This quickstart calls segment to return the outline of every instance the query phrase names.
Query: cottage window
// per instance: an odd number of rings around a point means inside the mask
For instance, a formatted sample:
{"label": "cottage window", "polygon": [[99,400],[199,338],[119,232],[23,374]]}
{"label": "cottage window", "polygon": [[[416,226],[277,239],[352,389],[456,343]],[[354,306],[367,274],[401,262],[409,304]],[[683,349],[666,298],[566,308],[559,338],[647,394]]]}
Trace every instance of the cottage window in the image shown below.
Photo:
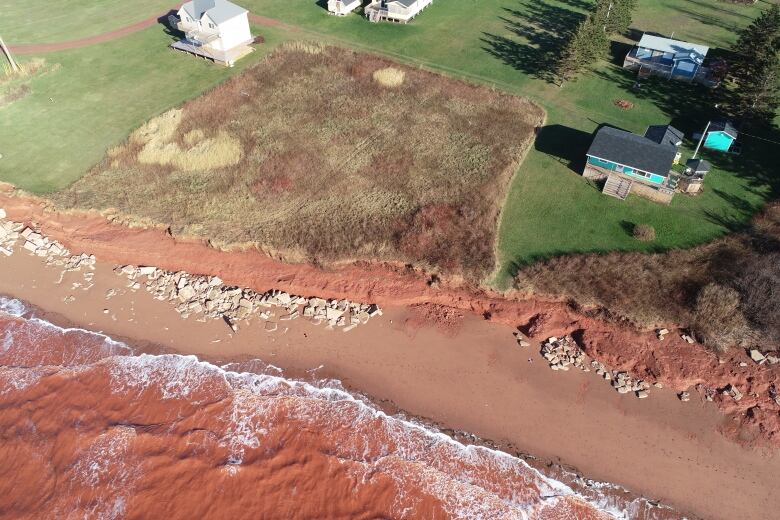
{"label": "cottage window", "polygon": [[216,27],[216,25],[212,23],[209,23],[209,27],[213,29],[217,28]]}

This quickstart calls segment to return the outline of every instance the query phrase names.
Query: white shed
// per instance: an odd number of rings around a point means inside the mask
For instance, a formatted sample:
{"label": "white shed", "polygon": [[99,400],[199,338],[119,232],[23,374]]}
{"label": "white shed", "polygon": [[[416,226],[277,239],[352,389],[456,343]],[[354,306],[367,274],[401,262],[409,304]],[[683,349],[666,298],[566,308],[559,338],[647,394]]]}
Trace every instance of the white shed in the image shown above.
{"label": "white shed", "polygon": [[361,6],[363,0],[328,0],[327,5],[329,13],[339,16],[344,16]]}

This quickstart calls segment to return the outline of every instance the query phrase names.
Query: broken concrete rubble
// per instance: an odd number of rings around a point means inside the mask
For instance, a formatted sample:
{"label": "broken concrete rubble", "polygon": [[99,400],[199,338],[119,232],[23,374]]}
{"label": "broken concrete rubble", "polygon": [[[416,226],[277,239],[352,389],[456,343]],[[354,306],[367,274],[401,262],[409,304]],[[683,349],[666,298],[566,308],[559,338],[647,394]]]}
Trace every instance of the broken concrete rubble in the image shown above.
{"label": "broken concrete rubble", "polygon": [[[224,285],[220,278],[194,275],[184,272],[170,272],[151,266],[140,267],[125,265],[114,269],[115,274],[127,277],[131,288],[144,286],[156,299],[176,303],[176,310],[184,317],[199,315],[213,319],[222,318],[237,331],[236,322],[257,317],[265,321],[275,317],[279,320],[292,320],[303,316],[316,324],[326,322],[329,328],[342,327],[344,331],[352,330],[358,325],[367,323],[370,318],[383,314],[377,305],[352,302],[348,300],[330,300],[314,297],[309,298],[277,290],[271,290],[261,294],[249,289]],[[270,332],[277,329],[276,323],[268,322],[265,329]],[[275,307],[285,311],[276,315]]]}
{"label": "broken concrete rubble", "polygon": [[610,382],[612,387],[619,393],[624,394],[633,392],[640,400],[649,396],[648,391],[651,385],[640,379],[634,379],[625,371],[610,370],[601,363],[595,360],[591,360],[588,366],[586,362],[586,356],[576,343],[571,337],[567,336],[562,338],[552,337],[543,343],[540,354],[546,359],[553,370],[559,370],[568,371],[572,366],[586,372],[595,371],[597,375]]}

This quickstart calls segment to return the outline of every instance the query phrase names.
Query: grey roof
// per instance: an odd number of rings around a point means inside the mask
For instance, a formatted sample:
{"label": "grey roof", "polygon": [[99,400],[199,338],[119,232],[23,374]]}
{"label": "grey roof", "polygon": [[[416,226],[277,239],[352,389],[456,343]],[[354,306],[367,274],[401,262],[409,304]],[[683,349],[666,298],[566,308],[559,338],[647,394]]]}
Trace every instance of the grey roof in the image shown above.
{"label": "grey roof", "polygon": [[418,1],[419,0],[393,0],[396,2],[402,5],[407,8],[410,7]]}
{"label": "grey roof", "polygon": [[181,9],[185,10],[193,19],[200,20],[205,13],[214,23],[219,24],[249,11],[227,0],[191,0],[183,4]]}
{"label": "grey roof", "polygon": [[737,131],[730,122],[725,120],[712,122],[710,126],[708,131],[721,131],[729,135],[733,138],[736,139],[738,135]]}
{"label": "grey roof", "polygon": [[650,125],[645,132],[645,137],[660,144],[667,144],[676,147],[682,143],[685,134],[671,125]]}
{"label": "grey roof", "polygon": [[587,154],[598,158],[638,169],[647,172],[668,176],[677,152],[676,148],[666,145],[659,144],[645,137],[612,127],[605,126],[598,130]]}
{"label": "grey roof", "polygon": [[711,165],[706,160],[700,159],[689,159],[686,163],[686,167],[691,169],[696,173],[708,173],[711,169]]}
{"label": "grey roof", "polygon": [[694,52],[704,57],[708,52],[709,48],[703,45],[657,36],[646,34],[644,33],[637,46],[663,52],[670,52],[676,54],[686,52],[684,53]]}

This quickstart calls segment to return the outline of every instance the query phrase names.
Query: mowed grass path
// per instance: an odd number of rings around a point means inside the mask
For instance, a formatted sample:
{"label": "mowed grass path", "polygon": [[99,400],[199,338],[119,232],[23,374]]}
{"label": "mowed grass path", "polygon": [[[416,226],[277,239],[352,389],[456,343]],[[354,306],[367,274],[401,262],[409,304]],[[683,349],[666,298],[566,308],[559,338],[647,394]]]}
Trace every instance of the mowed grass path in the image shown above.
{"label": "mowed grass path", "polygon": [[[273,42],[283,37],[316,39],[389,55],[398,59],[530,97],[548,110],[548,124],[512,183],[500,226],[497,252],[500,268],[494,281],[504,286],[517,266],[551,255],[596,251],[664,249],[689,246],[740,228],[778,187],[771,145],[745,140],[746,151],[741,158],[707,155],[717,168],[706,180],[707,192],[695,198],[680,196],[668,207],[631,196],[624,203],[601,195],[578,174],[593,129],[606,122],[639,133],[649,124],[672,122],[690,134],[701,127],[712,114],[707,90],[682,88],[680,82],[655,82],[639,92],[632,92],[633,75],[606,61],[577,81],[560,88],[545,81],[545,74],[569,32],[581,18],[591,3],[583,0],[448,0],[435,2],[410,25],[370,24],[356,14],[343,18],[332,17],[314,1],[244,0],[239,2],[254,13],[278,19],[301,29],[277,35],[267,27],[258,30]],[[168,95],[168,87],[159,89],[160,61],[126,74],[135,78],[134,92],[148,96],[133,116],[106,124],[115,131],[109,135],[83,135],[82,152],[91,156],[63,166],[59,162],[70,160],[61,148],[34,161],[38,167],[54,167],[65,175],[51,186],[60,186],[84,173],[76,167],[96,163],[109,142],[116,143],[134,127],[179,99],[193,96],[228,73],[203,71],[201,80],[189,70],[200,67],[174,55],[175,61],[165,61],[166,66],[181,69],[163,74],[193,80]],[[736,29],[745,26],[770,2],[763,0],[749,6],[702,0],[641,0],[632,26],[642,30],[658,31],[725,49],[734,41]],[[650,246],[633,240],[628,232],[635,222],[655,225],[659,239]],[[158,61],[159,44],[148,32],[136,39]],[[96,103],[81,105],[114,117],[111,110],[112,96],[102,96]],[[31,170],[23,186],[45,192],[48,182],[39,183],[33,178],[45,174]],[[626,112],[614,106],[614,99],[629,99],[636,107]],[[80,50],[60,54],[73,60],[73,66],[84,70],[89,64],[78,65]],[[36,156],[40,147],[16,142],[28,156]],[[53,123],[39,119],[42,128],[27,133],[27,141]],[[90,85],[95,96],[106,88],[95,80]],[[80,81],[73,73],[70,89],[76,89]],[[7,179],[5,163],[0,168],[1,176]],[[98,61],[106,46],[92,56]],[[109,72],[111,59],[106,56],[105,69]],[[67,120],[57,125],[69,129]],[[624,50],[616,46],[616,56]]]}
{"label": "mowed grass path", "polygon": [[120,142],[134,129],[154,115],[197,95],[262,58],[278,39],[274,31],[265,31],[268,42],[233,69],[219,67],[166,48],[171,40],[158,26],[112,42],[43,56],[52,70],[32,79],[30,95],[0,110],[0,179],[34,192],[50,192],[64,188],[101,160],[109,147]]}
{"label": "mowed grass path", "polygon": [[8,44],[25,44],[59,42],[92,36],[127,26],[163,12],[175,5],[176,0],[0,0],[0,34]]}

